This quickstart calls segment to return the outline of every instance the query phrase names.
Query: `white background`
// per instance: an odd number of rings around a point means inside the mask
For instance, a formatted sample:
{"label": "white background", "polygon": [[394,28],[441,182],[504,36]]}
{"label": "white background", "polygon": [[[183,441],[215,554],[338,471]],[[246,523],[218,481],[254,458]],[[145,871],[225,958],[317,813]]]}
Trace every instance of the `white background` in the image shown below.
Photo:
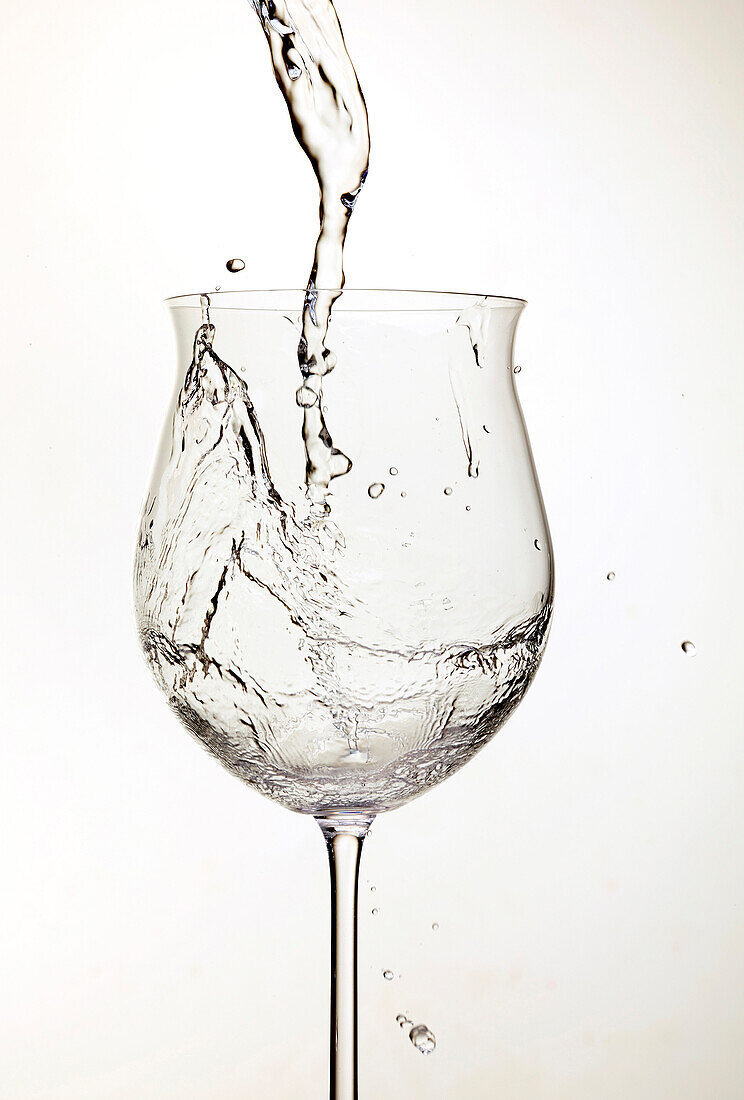
{"label": "white background", "polygon": [[[495,741],[463,771],[425,798],[375,823],[362,870],[362,1096],[526,1100],[733,1100],[744,1094],[744,878],[741,588],[743,87],[744,10],[736,0],[521,1],[339,0],[339,11],[371,111],[372,171],[349,232],[348,284],[484,291],[528,297],[518,339],[519,385],[556,545],[557,607],[548,654],[528,697]],[[303,285],[312,249],[317,202],[313,175],[294,142],[257,21],[245,0],[3,2],[1,58],[2,557],[0,847],[1,1097],[5,1100],[209,1100],[322,1098],[325,1088],[328,906],[325,855],[317,828],[242,787],[183,733],[152,685],[136,646],[130,611],[130,566],[137,518],[176,365],[163,296],[214,287]],[[421,1058],[394,1022],[399,1011],[431,1026],[439,1042],[434,1056]],[[229,256],[246,258],[243,277],[224,271]]]}

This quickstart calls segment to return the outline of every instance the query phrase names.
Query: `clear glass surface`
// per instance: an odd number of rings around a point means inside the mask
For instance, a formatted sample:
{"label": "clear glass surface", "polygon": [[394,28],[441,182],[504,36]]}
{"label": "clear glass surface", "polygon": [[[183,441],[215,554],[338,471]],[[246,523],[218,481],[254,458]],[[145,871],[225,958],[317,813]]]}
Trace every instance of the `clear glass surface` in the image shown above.
{"label": "clear glass surface", "polygon": [[[359,862],[364,838],[374,815],[410,800],[460,767],[494,735],[522,698],[539,664],[549,627],[553,585],[552,550],[537,479],[515,389],[512,351],[522,300],[456,294],[379,291],[314,291],[232,292],[170,299],[179,359],[176,384],[141,521],[135,561],[135,606],[141,642],[151,668],[175,713],[212,754],[245,782],[291,809],[315,816],[326,840],[331,874],[331,1007],[329,1089],[330,1100],[357,1100],[357,911]],[[306,337],[307,325],[332,317],[320,372]],[[421,1025],[411,1031],[411,1042],[428,1052],[436,1042]]]}
{"label": "clear glass surface", "polygon": [[141,641],[151,668],[176,715],[213,755],[245,782],[291,809],[316,816],[359,814],[366,818],[404,803],[460,767],[493,736],[521,700],[538,666],[549,625],[553,588],[552,547],[516,389],[512,353],[522,300],[446,293],[371,291],[321,292],[335,297],[328,340],[338,364],[322,381],[323,428],[352,467],[332,480],[325,499],[308,499],[302,410],[295,396],[301,380],[296,357],[305,291],[226,292],[168,300],[177,338],[177,382],[143,511],[136,556],[135,605]]}

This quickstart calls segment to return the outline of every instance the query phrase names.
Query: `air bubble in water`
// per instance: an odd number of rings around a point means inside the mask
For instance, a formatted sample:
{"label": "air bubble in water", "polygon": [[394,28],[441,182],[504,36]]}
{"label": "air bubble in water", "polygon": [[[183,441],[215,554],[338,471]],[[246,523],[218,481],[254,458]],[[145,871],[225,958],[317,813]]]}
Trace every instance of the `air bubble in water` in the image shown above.
{"label": "air bubble in water", "polygon": [[686,640],[681,643],[681,647],[684,653],[690,656],[694,656],[696,653],[696,648],[693,642],[689,640]]}
{"label": "air bubble in water", "polygon": [[449,486],[448,486],[444,488],[444,495],[448,496],[452,495],[453,489]]}
{"label": "air bubble in water", "polygon": [[516,374],[520,373],[522,369],[520,365],[515,365],[513,369],[514,374]]}
{"label": "air bubble in water", "polygon": [[383,970],[383,978],[387,981],[392,981],[394,977],[394,973],[390,970]]}
{"label": "air bubble in water", "polygon": [[421,1024],[416,1026],[411,1029],[409,1036],[411,1043],[423,1054],[427,1055],[433,1052],[436,1046],[436,1040],[434,1035],[426,1025]]}
{"label": "air bubble in water", "polygon": [[534,544],[535,547],[539,552],[542,548],[538,539],[536,538],[535,537]]}
{"label": "air bubble in water", "polygon": [[232,273],[237,273],[241,271],[245,268],[245,262],[239,258],[231,258],[226,263],[226,269]]}
{"label": "air bubble in water", "polygon": [[385,487],[383,483],[376,482],[371,484],[368,488],[368,495],[373,499],[378,499],[383,492]]}
{"label": "air bubble in water", "polygon": [[269,24],[273,30],[283,37],[292,33],[292,28],[281,22],[281,20],[275,17],[271,17],[269,20]]}
{"label": "air bubble in water", "polygon": [[612,581],[615,579],[615,575],[614,571],[610,571],[609,573],[608,571],[606,578],[608,581]]}
{"label": "air bubble in water", "polygon": [[391,476],[395,476],[398,474],[398,470],[396,467],[392,466],[389,468],[389,472]]}
{"label": "air bubble in water", "polygon": [[309,408],[316,404],[319,396],[314,392],[312,388],[303,383],[296,392],[296,401],[299,406],[305,408]]}

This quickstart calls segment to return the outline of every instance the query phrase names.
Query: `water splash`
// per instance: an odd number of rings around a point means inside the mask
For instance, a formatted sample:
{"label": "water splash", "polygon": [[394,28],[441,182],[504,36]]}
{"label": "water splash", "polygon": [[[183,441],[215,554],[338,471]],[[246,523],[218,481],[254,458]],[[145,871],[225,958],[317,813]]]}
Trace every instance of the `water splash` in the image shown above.
{"label": "water splash", "polygon": [[[437,645],[422,641],[415,630],[402,637],[375,601],[349,589],[345,539],[324,506],[283,500],[272,480],[263,432],[245,380],[215,350],[218,333],[210,317],[209,295],[204,294],[194,337],[192,359],[176,399],[157,492],[145,502],[135,562],[135,603],[141,643],[156,679],[185,727],[233,773],[285,806],[310,814],[325,808],[393,808],[448,777],[489,741],[520,701],[540,661],[551,614],[547,601],[518,624],[497,628],[477,643],[456,635]],[[286,639],[279,662],[265,638]],[[223,522],[215,524],[216,500]]]}
{"label": "water splash", "polygon": [[[459,347],[454,343],[459,334],[456,326],[453,336],[453,340],[449,363],[449,372],[450,384],[460,425],[461,434],[466,455],[468,476],[478,478],[480,462],[476,433],[472,428],[473,418],[467,395],[467,389],[463,382],[462,373],[466,368]],[[479,352],[479,343],[483,326],[487,322],[486,311],[475,305],[458,318],[457,325],[466,327],[470,334],[476,365],[482,368],[483,364]],[[475,331],[478,337],[472,336]]]}
{"label": "water splash", "polygon": [[485,308],[487,299],[481,298],[466,309],[457,319],[457,324],[466,328],[468,332],[474,356],[476,366],[482,369],[485,365],[485,348],[488,338],[490,319],[490,311]]}

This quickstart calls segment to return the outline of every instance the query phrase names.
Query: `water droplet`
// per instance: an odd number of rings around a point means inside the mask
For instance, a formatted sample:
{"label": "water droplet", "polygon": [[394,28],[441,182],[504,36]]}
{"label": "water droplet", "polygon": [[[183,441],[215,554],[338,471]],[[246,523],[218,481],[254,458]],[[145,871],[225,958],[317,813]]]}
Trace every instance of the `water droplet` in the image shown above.
{"label": "water droplet", "polygon": [[409,1036],[411,1043],[423,1054],[427,1055],[433,1052],[436,1046],[436,1038],[426,1025],[421,1024],[416,1026],[411,1029]]}
{"label": "water droplet", "polygon": [[449,486],[448,486],[444,488],[444,495],[448,496],[452,495],[453,489]]}
{"label": "water droplet", "polygon": [[368,495],[373,499],[377,499],[383,492],[385,487],[383,483],[377,482],[371,484],[368,488]]}
{"label": "water droplet", "polygon": [[609,573],[608,571],[606,578],[608,581],[612,581],[615,579],[615,575],[614,571],[610,571]]}
{"label": "water droplet", "polygon": [[484,432],[486,432],[486,434],[490,434],[490,432],[486,425],[484,423],[483,428]]}
{"label": "water droplet", "polygon": [[433,931],[437,931],[439,930],[439,926],[438,922],[434,922],[431,927]]}
{"label": "water droplet", "polygon": [[468,466],[468,475],[472,478],[478,478],[479,474],[479,466],[477,462],[471,461]]}
{"label": "water droplet", "polygon": [[400,495],[402,499],[403,498],[406,498],[407,494],[405,491],[401,491]]}
{"label": "water droplet", "polygon": [[379,911],[379,909],[375,907],[371,911],[372,915],[378,915]]}
{"label": "water droplet", "polygon": [[398,474],[398,470],[396,467],[392,466],[389,468],[389,472],[391,476],[395,476]]}
{"label": "water droplet", "polygon": [[374,893],[375,891],[376,893],[376,887],[375,885],[371,885],[370,888],[370,892]]}
{"label": "water droplet", "polygon": [[518,374],[522,371],[520,370],[522,369],[520,365],[515,365],[513,369],[514,374]]}
{"label": "water droplet", "polygon": [[383,970],[383,976],[386,981],[392,981],[394,977],[394,973],[390,970]]}
{"label": "water droplet", "polygon": [[245,268],[245,262],[239,258],[231,258],[226,263],[226,269],[232,273],[237,273],[241,271]]}
{"label": "water droplet", "polygon": [[538,539],[536,538],[535,537],[534,544],[535,547],[539,552],[542,548]]}
{"label": "water droplet", "polygon": [[408,1026],[412,1026],[412,1022],[405,1014],[400,1014],[396,1017],[396,1021],[402,1029]]}
{"label": "water droplet", "polygon": [[465,508],[466,511],[471,511],[471,507],[470,505],[466,505]]}
{"label": "water droplet", "polygon": [[684,653],[690,656],[694,656],[696,653],[696,648],[693,642],[689,640],[686,640],[681,643],[681,647]]}

